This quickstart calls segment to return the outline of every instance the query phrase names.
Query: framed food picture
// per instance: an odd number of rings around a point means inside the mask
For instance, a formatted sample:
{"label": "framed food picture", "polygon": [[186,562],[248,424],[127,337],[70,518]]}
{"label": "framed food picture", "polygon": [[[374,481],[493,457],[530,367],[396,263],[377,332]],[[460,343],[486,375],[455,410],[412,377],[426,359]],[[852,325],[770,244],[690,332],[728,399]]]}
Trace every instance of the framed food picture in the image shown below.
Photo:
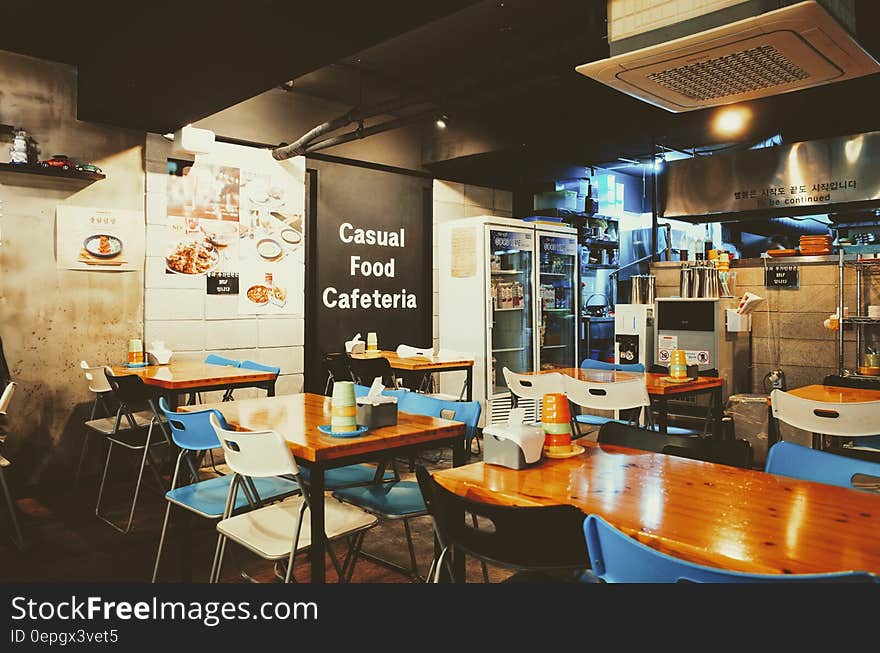
{"label": "framed food picture", "polygon": [[144,217],[142,211],[59,205],[56,209],[56,245],[57,267],[61,269],[99,271],[127,271],[143,269],[145,244],[144,229]]}

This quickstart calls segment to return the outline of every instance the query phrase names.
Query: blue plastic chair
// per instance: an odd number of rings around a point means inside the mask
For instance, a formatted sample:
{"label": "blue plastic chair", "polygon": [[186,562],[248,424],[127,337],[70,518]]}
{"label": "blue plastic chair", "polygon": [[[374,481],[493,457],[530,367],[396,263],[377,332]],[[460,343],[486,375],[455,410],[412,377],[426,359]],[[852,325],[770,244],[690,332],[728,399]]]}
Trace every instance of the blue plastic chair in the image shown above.
{"label": "blue plastic chair", "polygon": [[[333,497],[339,500],[356,506],[382,519],[391,520],[403,520],[411,567],[407,569],[363,552],[359,554],[420,579],[408,519],[427,515],[428,513],[417,481],[406,481],[396,480],[392,482],[344,489],[333,492]],[[444,400],[413,392],[407,392],[399,401],[399,411],[407,413],[422,415],[464,422],[466,426],[466,435],[468,444],[475,434],[481,411],[480,402],[464,402]]]}
{"label": "blue plastic chair", "polygon": [[[396,397],[400,401],[403,397],[411,392],[409,389],[404,388],[402,389],[384,389],[382,392],[383,395]],[[365,397],[369,392],[370,387],[355,383],[354,385],[356,397]]]}
{"label": "blue plastic chair", "polygon": [[[880,463],[856,459],[809,448],[783,441],[775,444],[770,448],[765,465],[765,472],[773,474],[853,489],[867,490],[880,489]],[[866,479],[864,486],[855,485],[852,478],[856,475],[865,475],[874,479]]]}
{"label": "blue plastic chair", "polygon": [[275,374],[276,376],[280,374],[280,367],[262,364],[249,360],[245,360],[240,363],[239,367],[243,369],[248,369],[258,371],[262,371]]}
{"label": "blue plastic chair", "polygon": [[[233,475],[221,476],[178,487],[177,483],[182,464],[189,457],[221,446],[216,434],[209,421],[209,415],[215,415],[224,428],[229,428],[222,414],[215,409],[186,413],[171,412],[164,397],[159,399],[159,408],[166,418],[173,442],[181,449],[171,481],[171,488],[165,495],[167,503],[152,580],[156,581],[172,504],[208,519],[219,519],[223,517]],[[236,496],[235,510],[239,511],[251,507],[259,507],[262,502],[278,500],[297,493],[301,490],[295,481],[277,477],[255,479]]]}
{"label": "blue plastic chair", "polygon": [[211,354],[207,355],[204,362],[208,364],[222,365],[224,366],[239,367],[241,363],[240,361],[215,354]]}
{"label": "blue plastic chair", "polygon": [[709,567],[685,561],[663,553],[643,544],[621,532],[597,515],[589,515],[584,522],[584,531],[592,570],[585,575],[584,581],[599,579],[611,583],[672,583],[682,581],[704,583],[759,583],[880,582],[880,578],[871,573],[860,571],[851,571],[817,574],[754,574]]}

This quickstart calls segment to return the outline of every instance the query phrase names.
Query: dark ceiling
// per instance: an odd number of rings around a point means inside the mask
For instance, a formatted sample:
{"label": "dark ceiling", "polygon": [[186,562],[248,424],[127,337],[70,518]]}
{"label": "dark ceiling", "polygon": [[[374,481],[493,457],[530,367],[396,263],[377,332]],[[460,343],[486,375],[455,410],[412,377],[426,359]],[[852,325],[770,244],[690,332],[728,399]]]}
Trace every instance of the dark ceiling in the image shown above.
{"label": "dark ceiling", "polygon": [[83,2],[19,2],[6,17],[0,39],[0,48],[78,66],[78,118],[162,133],[175,129],[390,38],[472,4],[475,0],[444,0],[438,3],[407,0],[371,0],[367,2],[300,2],[288,0],[148,0],[139,3],[102,0]]}
{"label": "dark ceiling", "polygon": [[[682,149],[718,144],[708,128],[712,110],[670,114],[575,73],[575,65],[607,57],[606,0],[537,0],[317,2],[310,3],[273,0],[190,2],[154,0],[119,11],[120,3],[100,0],[84,3],[21,3],[0,37],[0,48],[75,64],[79,70],[79,118],[162,132],[171,130],[292,79],[294,89],[352,105],[410,96],[423,107],[425,98],[451,118],[450,138],[458,125],[477,126],[494,146],[491,152],[426,164],[438,177],[510,188],[537,181],[583,176],[585,166],[649,156],[655,144]],[[875,102],[880,96],[880,74],[752,102],[754,119],[743,141],[754,142],[781,131],[786,142],[880,128]],[[856,0],[856,37],[876,58],[880,58],[880,1]]]}

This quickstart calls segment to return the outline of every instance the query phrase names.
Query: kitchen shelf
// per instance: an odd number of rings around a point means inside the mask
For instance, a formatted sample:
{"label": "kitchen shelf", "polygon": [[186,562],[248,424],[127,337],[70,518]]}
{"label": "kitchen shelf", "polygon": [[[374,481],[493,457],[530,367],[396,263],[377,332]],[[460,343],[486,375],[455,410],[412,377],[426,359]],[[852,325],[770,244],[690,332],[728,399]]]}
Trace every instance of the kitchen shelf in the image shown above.
{"label": "kitchen shelf", "polygon": [[27,177],[36,178],[65,180],[77,182],[81,184],[87,184],[105,179],[106,175],[99,173],[80,171],[72,169],[66,171],[59,168],[20,164],[0,163],[0,182],[7,183],[20,183]]}
{"label": "kitchen shelf", "polygon": [[522,311],[524,307],[514,307],[512,308],[496,308],[495,307],[494,312],[498,312],[517,311]]}
{"label": "kitchen shelf", "polygon": [[619,241],[614,241],[599,239],[586,238],[582,241],[582,245],[587,246],[602,246],[614,248],[619,248]]}
{"label": "kitchen shelf", "polygon": [[846,317],[841,320],[845,323],[849,323],[863,325],[871,325],[873,324],[880,325],[880,318],[873,318],[865,316],[850,316]]}
{"label": "kitchen shelf", "polygon": [[493,349],[492,352],[494,353],[515,352],[519,351],[523,351],[524,350],[523,346],[518,348],[505,348]]}
{"label": "kitchen shelf", "polygon": [[539,273],[543,276],[556,276],[565,277],[570,276],[570,273],[563,273],[543,272],[543,271]]}
{"label": "kitchen shelf", "polygon": [[510,275],[521,274],[524,272],[520,270],[491,270],[491,275]]}
{"label": "kitchen shelf", "polygon": [[865,272],[872,273],[876,273],[880,272],[880,259],[863,259],[857,260],[845,261],[845,265],[857,268]]}
{"label": "kitchen shelf", "polygon": [[542,344],[541,349],[548,349],[565,348],[569,346],[570,345],[562,344],[560,345],[543,345]]}
{"label": "kitchen shelf", "polygon": [[609,264],[593,264],[587,263],[580,266],[584,269],[616,269],[620,266]]}
{"label": "kitchen shelf", "polygon": [[572,308],[542,308],[542,312],[572,312]]}

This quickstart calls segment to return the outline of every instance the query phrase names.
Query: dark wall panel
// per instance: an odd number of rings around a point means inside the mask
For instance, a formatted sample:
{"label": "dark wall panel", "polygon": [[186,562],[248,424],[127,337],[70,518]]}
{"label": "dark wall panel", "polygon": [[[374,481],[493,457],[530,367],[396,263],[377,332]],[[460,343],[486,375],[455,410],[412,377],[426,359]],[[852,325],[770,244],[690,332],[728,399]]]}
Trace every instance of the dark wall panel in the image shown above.
{"label": "dark wall panel", "polygon": [[359,332],[365,341],[368,332],[376,331],[380,349],[394,349],[402,343],[425,347],[432,345],[432,309],[431,180],[421,177],[310,159],[307,166],[315,171],[312,178],[317,188],[309,219],[310,257],[307,270],[306,354],[305,385],[307,391],[323,392],[326,376],[321,360],[322,353],[344,351],[344,342]]}

